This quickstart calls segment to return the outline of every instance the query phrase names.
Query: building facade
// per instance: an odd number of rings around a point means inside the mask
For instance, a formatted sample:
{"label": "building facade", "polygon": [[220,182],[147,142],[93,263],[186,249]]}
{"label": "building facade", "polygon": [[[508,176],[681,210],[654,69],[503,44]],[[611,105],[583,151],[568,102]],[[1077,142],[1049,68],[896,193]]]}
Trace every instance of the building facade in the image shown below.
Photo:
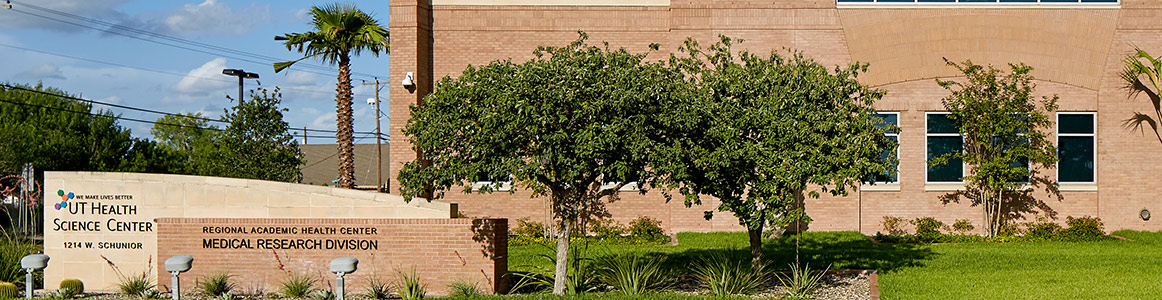
{"label": "building facade", "polygon": [[[945,64],[944,59],[1005,67],[1009,63],[1024,63],[1034,67],[1038,94],[1060,96],[1055,128],[1050,129],[1061,148],[1062,163],[1052,169],[1039,171],[1060,183],[1060,197],[1038,191],[1030,202],[1018,204],[1019,222],[1045,218],[1062,222],[1068,216],[1098,216],[1108,229],[1160,230],[1162,221],[1139,217],[1142,210],[1162,210],[1158,182],[1162,167],[1156,160],[1162,153],[1162,139],[1156,130],[1160,116],[1158,103],[1143,95],[1131,97],[1119,75],[1125,58],[1137,47],[1162,56],[1162,0],[917,0],[543,0],[390,0],[392,41],[391,76],[395,83],[412,73],[416,88],[414,93],[397,85],[391,91],[390,166],[394,170],[417,156],[401,132],[411,105],[419,104],[438,78],[459,75],[466,67],[501,59],[528,60],[537,45],[563,45],[577,38],[577,30],[587,31],[594,42],[607,41],[613,46],[644,53],[651,42],[663,45],[651,58],[665,58],[689,37],[708,44],[721,35],[744,39],[741,48],[760,53],[787,48],[798,50],[826,65],[844,65],[854,62],[868,62],[871,68],[859,80],[888,93],[875,107],[900,125],[898,177],[894,181],[866,186],[846,197],[827,197],[805,201],[807,212],[814,220],[809,230],[856,230],[866,233],[881,231],[883,217],[934,217],[949,224],[958,219],[968,219],[979,228],[983,221],[982,209],[964,201],[945,201],[940,198],[963,187],[956,178],[963,168],[929,168],[925,159],[960,141],[954,131],[942,129],[942,99],[948,92],[936,84],[935,78],[955,78],[959,71]],[[704,212],[716,209],[714,201],[688,209],[678,201],[669,204],[657,191],[640,196],[632,192],[609,206],[614,219],[623,223],[643,215],[659,219],[670,231],[717,231],[742,229],[728,213],[718,212],[712,220],[703,219]],[[547,199],[530,197],[527,191],[483,195],[448,193],[446,201],[458,203],[461,212],[473,217],[529,218],[543,222],[550,220]],[[1134,118],[1149,119],[1142,127],[1128,126]],[[398,194],[398,184],[389,189]]]}

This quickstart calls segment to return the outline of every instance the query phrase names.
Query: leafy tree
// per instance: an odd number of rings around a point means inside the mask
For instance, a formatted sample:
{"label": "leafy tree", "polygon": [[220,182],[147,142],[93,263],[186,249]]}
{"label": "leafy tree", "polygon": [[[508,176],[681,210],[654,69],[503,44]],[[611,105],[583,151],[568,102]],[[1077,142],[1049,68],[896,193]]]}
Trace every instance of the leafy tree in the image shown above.
{"label": "leafy tree", "polygon": [[0,174],[18,174],[23,163],[31,163],[38,172],[46,170],[115,171],[119,168],[120,162],[132,144],[129,130],[118,126],[115,115],[108,111],[94,110],[90,104],[79,101],[63,91],[38,84],[34,86],[6,84],[0,90]]}
{"label": "leafy tree", "polygon": [[841,195],[869,174],[882,173],[892,165],[880,156],[897,145],[884,135],[885,127],[877,126],[882,120],[871,116],[875,111],[871,105],[885,93],[861,84],[855,78],[866,70],[867,64],[855,64],[829,72],[824,66],[798,53],[786,58],[773,51],[767,57],[743,51],[736,56],[732,48],[736,40],[724,36],[704,52],[696,41],[688,40],[682,49],[689,57],[677,59],[691,75],[699,91],[688,106],[677,107],[669,116],[675,132],[685,132],[682,136],[675,135],[655,157],[654,169],[663,175],[670,188],[677,188],[685,197],[685,205],[700,204],[702,195],[714,196],[721,201],[717,211],[731,211],[748,230],[753,268],[761,268],[761,247],[763,230],[767,225],[786,226],[796,221],[809,222],[802,206],[803,197],[818,198],[821,191]]}
{"label": "leafy tree", "polygon": [[1034,184],[1048,180],[1035,178],[1034,165],[1043,168],[1052,166],[1057,160],[1055,149],[1046,132],[1052,125],[1051,113],[1057,109],[1057,96],[1039,98],[1034,96],[1033,77],[1029,74],[1032,68],[1023,64],[1009,64],[1011,71],[1003,72],[991,66],[975,65],[970,60],[960,64],[946,60],[947,64],[960,70],[965,76],[964,82],[937,80],[938,84],[952,93],[941,101],[949,113],[948,118],[963,137],[962,150],[935,157],[928,165],[934,166],[962,161],[969,167],[968,175],[964,176],[965,190],[959,194],[970,199],[974,205],[983,206],[986,221],[984,228],[989,237],[995,235],[1006,221],[1006,198],[1018,196],[1013,193],[1028,181]]}
{"label": "leafy tree", "polygon": [[379,25],[373,17],[359,10],[354,5],[332,4],[320,7],[314,5],[311,10],[312,24],[317,31],[302,33],[290,33],[274,37],[278,41],[283,41],[288,50],[294,50],[305,55],[301,58],[291,61],[275,63],[273,68],[277,72],[282,71],[297,62],[309,58],[316,58],[325,63],[338,64],[339,71],[338,75],[336,100],[337,106],[337,133],[339,169],[339,187],[353,188],[355,183],[354,174],[352,91],[350,76],[350,55],[358,55],[364,51],[368,51],[377,56],[379,52],[387,50],[388,31]]}
{"label": "leafy tree", "polygon": [[290,133],[289,124],[284,121],[282,112],[287,110],[278,107],[281,102],[281,94],[277,88],[271,93],[261,88],[256,91],[251,89],[251,100],[239,103],[226,112],[223,120],[230,124],[220,133],[216,141],[217,150],[210,163],[213,173],[208,175],[290,182],[300,182],[302,177],[301,170],[303,156],[296,141]]}
{"label": "leafy tree", "polygon": [[212,162],[218,158],[216,143],[219,137],[220,128],[209,124],[208,120],[200,113],[179,115],[167,115],[157,120],[150,131],[156,140],[158,148],[182,157],[186,162],[179,168],[171,169],[169,173],[175,173],[197,175],[215,175]]}
{"label": "leafy tree", "polygon": [[[556,263],[553,293],[565,294],[570,246],[569,238],[579,221],[603,212],[602,199],[615,200],[625,181],[612,188],[602,189],[600,174],[614,174],[619,178],[638,178],[644,185],[654,174],[645,167],[656,142],[668,136],[661,115],[687,94],[683,74],[663,64],[644,61],[646,55],[586,44],[587,35],[582,33],[579,39],[564,47],[538,47],[532,60],[518,64],[508,60],[477,67],[470,66],[457,78],[443,78],[435,92],[425,97],[421,105],[411,106],[411,116],[404,130],[422,159],[405,164],[399,173],[403,196],[408,199],[431,193],[432,198],[439,198],[454,185],[462,186],[465,193],[474,190],[465,182],[510,176],[517,187],[530,189],[535,196],[548,196],[556,222]],[[478,189],[483,193],[492,192],[500,183]]]}
{"label": "leafy tree", "polygon": [[134,138],[132,145],[125,155],[124,159],[120,163],[118,170],[124,172],[159,173],[175,173],[182,174],[187,169],[187,165],[190,161],[180,153],[174,151],[151,140]]}

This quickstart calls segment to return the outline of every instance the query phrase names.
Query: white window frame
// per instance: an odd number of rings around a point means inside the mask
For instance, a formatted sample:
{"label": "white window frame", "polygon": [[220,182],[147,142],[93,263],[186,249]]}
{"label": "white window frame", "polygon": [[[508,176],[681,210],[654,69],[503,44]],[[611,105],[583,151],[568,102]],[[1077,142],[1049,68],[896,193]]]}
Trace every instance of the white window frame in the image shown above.
{"label": "white window frame", "polygon": [[952,113],[945,111],[925,111],[924,124],[923,129],[925,133],[925,137],[924,144],[925,148],[924,165],[924,180],[926,185],[964,185],[963,176],[964,178],[966,169],[963,159],[961,167],[962,171],[961,175],[962,179],[959,181],[941,181],[935,182],[929,181],[928,177],[929,168],[927,159],[930,155],[928,145],[929,137],[960,137],[963,148],[964,138],[960,133],[928,133],[928,116],[941,114],[944,115],[949,115]]}
{"label": "white window frame", "polygon": [[[877,185],[899,185],[901,178],[900,168],[899,164],[900,154],[900,149],[902,146],[900,145],[899,130],[893,133],[885,132],[885,136],[891,137],[895,137],[898,144],[897,148],[895,150],[897,159],[897,163],[895,166],[895,172],[897,177],[895,181],[877,181],[871,182]],[[896,117],[897,127],[899,127],[900,119],[900,111],[878,111],[874,114],[887,115],[895,115]]]}
{"label": "white window frame", "polygon": [[1079,1],[1069,2],[1049,2],[1042,0],[1038,0],[1035,2],[1002,2],[994,0],[991,2],[961,2],[961,0],[957,0],[953,2],[920,2],[914,0],[910,2],[880,2],[883,0],[873,0],[870,2],[846,2],[835,0],[837,8],[885,7],[933,8],[1120,8],[1121,0],[1110,2],[1083,2]]}
{"label": "white window frame", "polygon": [[[606,181],[606,174],[602,172],[600,181],[602,190],[611,189],[617,186],[621,182],[610,181]],[[618,191],[632,191],[639,190],[639,181],[631,181],[622,186]]]}
{"label": "white window frame", "polygon": [[[1093,161],[1094,166],[1093,171],[1093,181],[1087,182],[1077,182],[1079,181],[1063,182],[1060,181],[1060,169],[1059,162],[1056,171],[1056,180],[1059,185],[1096,185],[1098,180],[1097,139],[1097,113],[1090,111],[1059,111],[1057,113],[1058,117],[1056,121],[1057,129],[1057,146],[1061,146],[1061,137],[1092,137]],[[1080,133],[1060,133],[1060,115],[1089,115],[1091,116],[1093,132],[1088,134]]]}
{"label": "white window frame", "polygon": [[[496,183],[493,181],[472,181],[471,184],[472,190],[473,192],[481,190],[485,186],[492,186]],[[512,187],[512,175],[508,175],[509,180],[500,182],[499,187],[494,187],[494,191],[510,191]]]}

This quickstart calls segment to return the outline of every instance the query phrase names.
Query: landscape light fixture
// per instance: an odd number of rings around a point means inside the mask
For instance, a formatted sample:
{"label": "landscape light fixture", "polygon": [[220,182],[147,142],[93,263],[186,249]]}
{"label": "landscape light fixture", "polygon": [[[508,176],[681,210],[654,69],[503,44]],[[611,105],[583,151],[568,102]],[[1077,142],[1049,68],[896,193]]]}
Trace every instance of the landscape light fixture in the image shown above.
{"label": "landscape light fixture", "polygon": [[344,275],[357,271],[358,259],[354,257],[340,257],[342,258],[337,258],[331,261],[330,266],[330,270],[337,275],[335,298],[337,300],[344,300]]}
{"label": "landscape light fixture", "polygon": [[187,255],[182,255],[180,256],[175,256],[171,257],[165,261],[165,269],[172,274],[172,284],[173,288],[171,294],[172,300],[180,300],[180,287],[179,274],[186,271],[191,270],[193,258]]}
{"label": "landscape light fixture", "polygon": [[32,286],[33,278],[33,272],[37,270],[42,270],[48,266],[49,256],[42,254],[31,254],[21,258],[20,263],[22,268],[26,270],[25,289],[25,299],[32,299],[33,290]]}
{"label": "landscape light fixture", "polygon": [[1140,218],[1144,221],[1148,221],[1150,219],[1151,215],[1150,211],[1148,209],[1144,208],[1139,212],[1139,214]]}
{"label": "landscape light fixture", "polygon": [[238,77],[238,100],[240,104],[243,102],[243,79],[259,79],[259,74],[246,72],[242,69],[223,69],[222,74],[229,76],[234,76]]}

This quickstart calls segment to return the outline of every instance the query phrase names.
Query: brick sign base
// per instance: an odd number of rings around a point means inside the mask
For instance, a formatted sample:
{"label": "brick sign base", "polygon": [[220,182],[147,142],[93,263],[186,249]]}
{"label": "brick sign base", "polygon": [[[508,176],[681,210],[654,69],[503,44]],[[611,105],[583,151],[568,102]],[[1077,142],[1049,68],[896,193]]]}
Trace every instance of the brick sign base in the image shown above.
{"label": "brick sign base", "polygon": [[[351,256],[359,259],[358,271],[345,277],[348,294],[359,293],[373,278],[383,282],[394,282],[401,274],[414,272],[434,295],[445,294],[448,284],[455,282],[475,284],[484,291],[495,292],[504,290],[503,274],[507,271],[507,219],[334,219],[312,218],[158,218],[157,223],[158,260],[162,262],[171,256],[188,255],[194,257],[193,269],[181,275],[182,290],[190,289],[207,276],[228,272],[237,286],[237,293],[277,293],[280,283],[293,276],[313,276],[319,280],[317,288],[331,290],[336,276],[328,271],[331,259]],[[159,290],[170,290],[171,275],[163,270],[157,270]]]}

